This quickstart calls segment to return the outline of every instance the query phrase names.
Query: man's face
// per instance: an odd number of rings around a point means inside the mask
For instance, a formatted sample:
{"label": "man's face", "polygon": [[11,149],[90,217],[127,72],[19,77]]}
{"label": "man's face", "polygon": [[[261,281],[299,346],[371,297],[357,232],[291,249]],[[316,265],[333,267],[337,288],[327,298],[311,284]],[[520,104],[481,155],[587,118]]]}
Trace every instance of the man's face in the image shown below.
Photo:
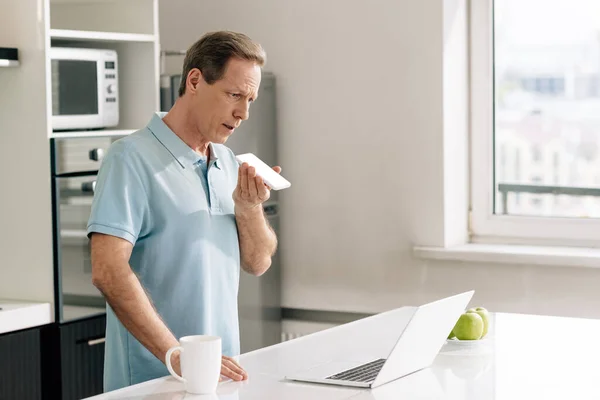
{"label": "man's face", "polygon": [[261,79],[261,67],[251,61],[230,58],[223,78],[209,85],[200,77],[196,86],[196,90],[192,92],[192,104],[196,128],[208,142],[223,144],[242,121],[248,119],[250,104],[256,99]]}

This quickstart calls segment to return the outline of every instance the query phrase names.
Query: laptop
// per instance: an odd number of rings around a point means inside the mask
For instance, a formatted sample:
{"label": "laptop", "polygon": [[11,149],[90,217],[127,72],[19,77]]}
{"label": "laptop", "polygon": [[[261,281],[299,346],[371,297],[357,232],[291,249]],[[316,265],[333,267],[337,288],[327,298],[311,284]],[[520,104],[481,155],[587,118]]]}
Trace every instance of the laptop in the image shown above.
{"label": "laptop", "polygon": [[334,360],[285,377],[288,380],[354,387],[374,388],[402,377],[431,366],[437,355],[460,316],[467,307],[475,291],[470,291],[445,298],[420,306],[415,309],[403,331],[399,335],[393,348],[386,358],[379,358],[362,364],[339,369],[341,363]]}

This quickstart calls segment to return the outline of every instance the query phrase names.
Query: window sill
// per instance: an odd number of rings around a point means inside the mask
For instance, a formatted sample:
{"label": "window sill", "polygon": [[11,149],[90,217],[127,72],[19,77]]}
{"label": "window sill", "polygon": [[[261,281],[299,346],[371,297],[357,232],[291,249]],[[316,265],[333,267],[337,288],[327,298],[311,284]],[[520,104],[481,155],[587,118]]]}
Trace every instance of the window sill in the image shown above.
{"label": "window sill", "polygon": [[600,268],[600,249],[592,248],[516,245],[478,244],[466,244],[447,248],[423,246],[415,246],[413,250],[414,256],[421,259],[438,260],[452,260],[457,261],[536,265],[577,267]]}

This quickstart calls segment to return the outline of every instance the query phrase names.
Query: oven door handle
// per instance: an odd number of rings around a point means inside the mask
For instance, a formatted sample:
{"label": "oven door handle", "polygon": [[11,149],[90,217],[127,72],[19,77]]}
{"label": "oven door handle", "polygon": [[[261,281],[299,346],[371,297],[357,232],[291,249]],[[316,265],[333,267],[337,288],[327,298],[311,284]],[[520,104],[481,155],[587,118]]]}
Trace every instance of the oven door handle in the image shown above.
{"label": "oven door handle", "polygon": [[88,346],[93,346],[98,345],[104,343],[105,343],[105,337],[101,338],[90,340],[87,341]]}
{"label": "oven door handle", "polygon": [[81,184],[81,188],[82,192],[87,193],[93,193],[95,192],[96,184],[96,180],[95,180],[88,182],[84,182]]}

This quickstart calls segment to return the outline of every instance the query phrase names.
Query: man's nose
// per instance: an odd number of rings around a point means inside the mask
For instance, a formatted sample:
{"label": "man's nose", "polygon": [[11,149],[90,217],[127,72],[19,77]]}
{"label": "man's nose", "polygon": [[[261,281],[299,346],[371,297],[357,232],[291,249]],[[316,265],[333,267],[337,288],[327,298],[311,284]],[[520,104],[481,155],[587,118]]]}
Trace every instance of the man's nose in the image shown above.
{"label": "man's nose", "polygon": [[236,110],[236,111],[234,116],[242,120],[247,120],[249,116],[249,103],[247,102],[243,104]]}

